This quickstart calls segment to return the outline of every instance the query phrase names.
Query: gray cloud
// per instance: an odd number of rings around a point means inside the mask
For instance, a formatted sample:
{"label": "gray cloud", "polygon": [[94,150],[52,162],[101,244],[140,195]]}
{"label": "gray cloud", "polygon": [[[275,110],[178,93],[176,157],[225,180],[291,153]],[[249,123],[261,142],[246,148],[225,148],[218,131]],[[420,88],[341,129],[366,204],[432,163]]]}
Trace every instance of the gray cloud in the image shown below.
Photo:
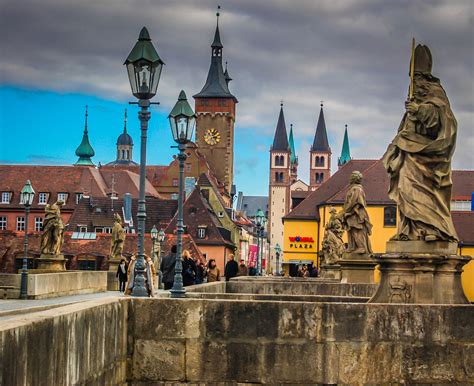
{"label": "gray cloud", "polygon": [[[293,123],[300,159],[301,177],[307,178],[306,151],[314,133],[321,99],[325,100],[325,114],[335,164],[341,148],[344,124],[348,124],[353,158],[374,158],[380,156],[393,136],[401,117],[408,86],[408,69],[411,36],[431,47],[434,60],[433,73],[441,78],[459,122],[458,147],[454,162],[456,168],[473,168],[474,133],[473,46],[473,2],[469,0],[382,1],[362,0],[301,0],[297,1],[271,0],[222,0],[221,35],[224,46],[224,58],[229,61],[229,70],[234,80],[230,87],[239,100],[236,133],[257,130],[262,136],[258,149],[271,142],[278,114],[280,100],[284,99],[287,124]],[[210,44],[215,25],[215,0],[146,1],[102,0],[74,2],[59,0],[2,0],[1,4],[0,31],[3,37],[0,61],[0,79],[1,83],[64,91],[83,92],[123,101],[130,97],[129,86],[122,63],[132,46],[142,25],[147,25],[156,46],[165,63],[158,97],[164,110],[171,108],[180,89],[184,88],[189,95],[200,90],[205,80],[209,64]],[[267,168],[266,162],[259,167]]]}

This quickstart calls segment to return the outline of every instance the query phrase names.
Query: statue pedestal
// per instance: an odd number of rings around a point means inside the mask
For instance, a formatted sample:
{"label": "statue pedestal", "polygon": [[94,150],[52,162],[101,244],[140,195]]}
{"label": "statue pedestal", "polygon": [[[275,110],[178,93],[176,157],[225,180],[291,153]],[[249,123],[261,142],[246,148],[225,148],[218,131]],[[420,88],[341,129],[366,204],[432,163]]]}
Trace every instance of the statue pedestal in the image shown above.
{"label": "statue pedestal", "polygon": [[374,283],[374,269],[377,263],[370,259],[369,255],[364,253],[358,253],[344,252],[342,258],[338,263],[341,267],[341,283]]}
{"label": "statue pedestal", "polygon": [[428,304],[463,304],[468,303],[462,288],[461,279],[462,267],[471,260],[470,256],[457,256],[457,244],[452,242],[438,241],[433,242],[419,241],[388,241],[386,249],[386,253],[375,257],[381,273],[380,284],[376,292],[369,302],[374,303],[405,303]]}
{"label": "statue pedestal", "polygon": [[41,254],[37,261],[37,268],[36,273],[40,273],[40,271],[47,272],[54,272],[67,271],[65,266],[66,260],[62,254]]}
{"label": "statue pedestal", "polygon": [[324,279],[332,279],[341,280],[341,266],[338,264],[322,264],[321,267],[321,272],[320,277]]}
{"label": "statue pedestal", "polygon": [[115,258],[109,257],[108,261],[109,267],[108,271],[116,273],[118,269],[118,267],[120,263],[122,258]]}

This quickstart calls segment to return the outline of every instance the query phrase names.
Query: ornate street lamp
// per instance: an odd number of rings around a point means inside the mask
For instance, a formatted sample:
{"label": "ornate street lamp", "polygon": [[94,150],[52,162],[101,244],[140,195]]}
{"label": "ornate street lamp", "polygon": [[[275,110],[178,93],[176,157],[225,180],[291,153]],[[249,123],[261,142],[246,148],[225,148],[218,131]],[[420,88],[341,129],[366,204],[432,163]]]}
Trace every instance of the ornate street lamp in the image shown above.
{"label": "ornate street lamp", "polygon": [[[153,225],[152,230],[151,228],[150,234],[152,241],[152,254],[155,255],[155,243],[158,237],[158,231],[155,225]],[[155,259],[153,259],[154,261],[155,263]]]}
{"label": "ornate street lamp", "polygon": [[161,269],[162,253],[163,243],[165,239],[165,233],[163,229],[160,229],[159,233],[158,234],[159,250],[158,261],[158,267],[157,267],[159,278],[158,283],[158,287],[160,290],[162,283],[162,274]]}
{"label": "ornate street lamp", "polygon": [[184,187],[184,163],[187,157],[185,152],[186,144],[190,142],[192,138],[196,116],[188,102],[185,92],[182,90],[179,95],[177,102],[169,115],[170,125],[174,141],[178,144],[179,154],[178,153],[179,167],[179,184],[178,207],[177,230],[177,248],[175,270],[175,276],[173,286],[171,290],[171,298],[179,298],[185,296],[185,290],[183,286],[181,257],[182,251],[183,215]]}
{"label": "ornate street lamp", "polygon": [[276,261],[276,275],[279,276],[280,274],[280,262],[281,248],[279,244],[277,243],[275,247]]}
{"label": "ornate street lamp", "polygon": [[265,216],[263,211],[259,208],[256,214],[257,236],[257,275],[261,275],[261,259],[262,249],[260,237],[261,237],[261,231],[263,224]]}
{"label": "ornate street lamp", "polygon": [[146,214],[145,199],[146,146],[148,123],[150,116],[149,107],[151,103],[150,99],[154,97],[156,93],[162,69],[164,63],[160,58],[152,43],[147,29],[144,26],[141,31],[137,42],[131,51],[124,63],[127,67],[128,75],[133,95],[138,99],[138,102],[130,102],[138,105],[141,109],[138,114],[141,126],[141,143],[140,174],[139,195],[137,217],[138,221],[138,254],[134,269],[135,273],[135,278],[132,292],[132,296],[139,296],[144,297],[149,295],[145,286],[145,276],[144,239]]}
{"label": "ornate street lamp", "polygon": [[21,288],[20,295],[21,299],[27,299],[28,285],[28,218],[30,206],[32,205],[35,193],[30,181],[31,180],[27,180],[25,185],[22,189],[20,195],[20,201],[25,207],[25,226],[24,249],[24,254],[22,267],[21,280]]}

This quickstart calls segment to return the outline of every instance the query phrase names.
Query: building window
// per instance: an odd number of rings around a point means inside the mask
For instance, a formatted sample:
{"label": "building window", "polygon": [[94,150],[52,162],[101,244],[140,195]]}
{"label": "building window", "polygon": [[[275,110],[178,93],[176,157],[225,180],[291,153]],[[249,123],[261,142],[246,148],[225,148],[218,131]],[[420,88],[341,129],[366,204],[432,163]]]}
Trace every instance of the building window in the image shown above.
{"label": "building window", "polygon": [[101,227],[96,227],[95,229],[95,233],[104,233],[103,228]]}
{"label": "building window", "polygon": [[17,217],[16,224],[16,230],[19,231],[25,231],[25,217]]}
{"label": "building window", "polygon": [[2,192],[1,197],[1,203],[4,204],[9,204],[10,202],[10,192]]}
{"label": "building window", "polygon": [[88,232],[87,231],[87,226],[80,226],[79,228],[79,232],[84,233]]}
{"label": "building window", "polygon": [[78,204],[83,197],[83,193],[76,193],[76,204]]}
{"label": "building window", "polygon": [[35,231],[38,232],[42,230],[43,220],[43,218],[41,217],[35,217]]}
{"label": "building window", "polygon": [[67,200],[67,193],[58,193],[58,198],[57,196],[58,201],[63,201],[65,204]]}
{"label": "building window", "polygon": [[185,171],[187,172],[191,172],[191,164],[189,163],[188,162],[185,166]]}
{"label": "building window", "polygon": [[6,230],[7,228],[7,217],[3,216],[1,216],[0,219],[0,230]]}
{"label": "building window", "polygon": [[200,105],[203,106],[207,106],[209,105],[209,101],[206,99],[204,99],[200,101]]}
{"label": "building window", "polygon": [[197,237],[200,239],[204,239],[206,235],[206,227],[198,227],[198,232]]}
{"label": "building window", "polygon": [[175,178],[172,180],[172,185],[173,187],[177,187],[178,185],[178,180],[179,179]]}
{"label": "building window", "polygon": [[48,199],[47,193],[43,192],[40,192],[38,198],[38,204],[42,205],[46,205],[47,203],[47,197]]}
{"label": "building window", "polygon": [[227,101],[224,99],[220,99],[218,102],[218,106],[227,106]]}
{"label": "building window", "polygon": [[171,193],[171,199],[174,200],[178,200],[178,194],[177,193],[173,193],[172,195]]}
{"label": "building window", "polygon": [[111,234],[112,232],[112,228],[110,227],[104,227],[103,229],[103,233],[106,233]]}
{"label": "building window", "polygon": [[395,226],[396,224],[396,207],[392,206],[388,207],[385,207],[384,210],[384,226],[387,227]]}
{"label": "building window", "polygon": [[81,270],[92,271],[96,269],[96,261],[94,260],[78,260],[78,267],[77,265],[78,270]]}

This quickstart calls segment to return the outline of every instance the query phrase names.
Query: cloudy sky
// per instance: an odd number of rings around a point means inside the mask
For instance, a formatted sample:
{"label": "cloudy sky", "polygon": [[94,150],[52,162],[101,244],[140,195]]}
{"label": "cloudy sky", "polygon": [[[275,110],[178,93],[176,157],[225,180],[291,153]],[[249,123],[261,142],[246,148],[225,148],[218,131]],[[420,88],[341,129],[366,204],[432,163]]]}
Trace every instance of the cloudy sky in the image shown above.
{"label": "cloudy sky", "polygon": [[[458,121],[458,140],[454,168],[474,168],[474,95],[473,70],[474,2],[470,0],[400,0],[396,1],[350,0],[199,0],[96,0],[92,1],[40,0],[0,0],[0,162],[70,164],[76,161],[74,151],[81,139],[86,103],[90,106],[90,140],[96,152],[95,161],[104,163],[115,159],[115,141],[122,128],[123,110],[132,98],[123,62],[135,41],[142,26],[147,26],[156,48],[166,64],[156,98],[162,105],[153,109],[150,123],[148,163],[165,164],[170,162],[173,152],[170,131],[165,118],[183,88],[189,96],[199,91],[205,82],[210,60],[210,47],[215,27],[215,12],[217,4],[222,6],[220,22],[224,53],[232,77],[231,90],[240,101],[237,107],[235,177],[238,188],[248,194],[268,194],[268,152],[273,136],[281,100],[283,100],[287,125],[293,123],[302,179],[308,179],[308,154],[319,112],[319,104],[323,99],[334,171],[341,148],[344,124],[348,124],[352,158],[379,158],[393,137],[402,115],[409,81],[408,74],[411,38],[430,46],[433,57],[433,74],[440,77]],[[137,144],[139,136],[136,108],[129,107],[129,128]],[[134,157],[138,161],[138,145]]]}

